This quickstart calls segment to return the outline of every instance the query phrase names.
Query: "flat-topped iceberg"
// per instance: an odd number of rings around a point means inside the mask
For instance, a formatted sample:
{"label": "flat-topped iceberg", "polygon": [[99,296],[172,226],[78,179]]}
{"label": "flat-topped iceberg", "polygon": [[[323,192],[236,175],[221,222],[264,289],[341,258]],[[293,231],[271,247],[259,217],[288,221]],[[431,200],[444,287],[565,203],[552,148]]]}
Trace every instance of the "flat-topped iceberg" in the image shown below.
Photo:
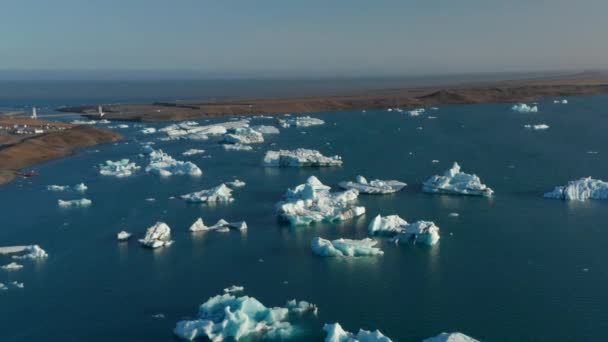
{"label": "flat-topped iceberg", "polygon": [[81,192],[81,193],[85,192],[88,188],[84,183],[80,183],[73,186],[65,185],[62,186],[58,185],[49,185],[47,186],[47,190],[55,192],[59,192],[72,191]]}
{"label": "flat-topped iceberg", "polygon": [[345,189],[357,189],[360,193],[371,194],[384,194],[393,193],[402,190],[407,184],[399,181],[393,180],[379,180],[375,179],[369,182],[365,177],[359,175],[356,178],[355,182],[350,181],[344,182],[340,182],[339,186]]}
{"label": "flat-topped iceberg", "polygon": [[168,140],[180,139],[201,140],[207,140],[211,136],[223,135],[227,133],[229,129],[243,128],[249,126],[249,120],[238,120],[236,121],[232,121],[208,125],[199,125],[195,122],[190,122],[173,124],[160,129],[158,130],[165,133]]}
{"label": "flat-topped iceberg", "polygon": [[48,257],[48,253],[38,245],[30,245],[28,246],[22,246],[11,253],[23,253],[21,254],[11,256],[14,259],[44,259]]}
{"label": "flat-topped iceberg", "polygon": [[317,222],[335,222],[344,221],[365,214],[365,208],[360,206],[354,206],[358,196],[358,191],[353,189],[342,192],[330,193],[330,187],[323,184],[314,176],[310,176],[304,184],[299,185],[293,189],[289,189],[284,196],[284,200],[277,203],[276,207],[279,217],[289,222],[292,226],[303,225],[307,225]]}
{"label": "flat-topped iceberg", "polygon": [[410,224],[406,221],[397,215],[391,215],[383,217],[381,215],[377,215],[370,223],[368,227],[368,231],[371,236],[378,235],[382,235],[393,236],[392,241],[397,243],[410,241],[418,244],[433,245],[437,243],[440,238],[439,229],[432,221],[418,221]]}
{"label": "flat-topped iceberg", "polygon": [[608,182],[603,181],[591,178],[592,177],[587,177],[572,181],[569,181],[567,185],[555,187],[553,191],[544,194],[544,197],[549,198],[565,200],[573,200],[584,201],[588,199],[604,200],[608,198]]}
{"label": "flat-topped iceberg", "polygon": [[109,160],[99,165],[99,173],[104,176],[127,177],[133,175],[140,167],[133,162],[128,159],[122,159],[116,162]]}
{"label": "flat-topped iceberg", "polygon": [[171,229],[166,223],[162,222],[156,222],[155,224],[147,229],[144,239],[139,239],[140,244],[146,247],[153,248],[153,249],[165,246],[170,246],[173,242],[171,239]]}
{"label": "flat-topped iceberg", "polygon": [[155,150],[148,147],[147,150],[150,160],[149,165],[145,168],[146,172],[152,173],[164,177],[175,175],[179,175],[202,176],[202,171],[198,166],[191,162],[178,161],[166,153],[161,150]]}
{"label": "flat-topped iceberg", "polygon": [[337,156],[328,157],[323,155],[318,151],[314,150],[299,148],[300,149],[291,150],[267,151],[262,163],[266,166],[277,167],[310,167],[333,166],[341,166],[342,162],[341,157]]}
{"label": "flat-topped iceberg", "polygon": [[524,103],[519,103],[521,104],[517,104],[513,105],[511,109],[514,111],[522,113],[534,113],[538,112],[538,107],[536,106],[530,106]]}
{"label": "flat-topped iceberg", "polygon": [[279,125],[284,128],[293,127],[307,127],[326,124],[322,119],[315,118],[308,116],[304,116],[300,117],[291,117],[283,119],[278,119]]}
{"label": "flat-topped iceberg", "polygon": [[201,154],[205,153],[205,150],[199,149],[189,149],[186,151],[182,152],[182,155],[185,156],[190,156],[194,155]]}
{"label": "flat-topped iceberg", "polygon": [[86,198],[81,198],[83,199],[67,200],[58,200],[58,205],[63,208],[70,208],[87,207],[91,205],[92,201]]}
{"label": "flat-topped iceberg", "polygon": [[333,324],[325,324],[323,328],[327,335],[326,334],[325,342],[391,342],[392,340],[384,335],[378,330],[373,332],[361,329],[359,331],[356,335],[350,332],[344,330],[338,322]]}
{"label": "flat-topped iceberg", "polygon": [[224,141],[229,144],[251,144],[260,143],[264,142],[263,134],[259,132],[248,127],[238,128],[230,129],[228,133],[224,135]]}
{"label": "flat-topped iceberg", "polygon": [[360,240],[343,239],[342,238],[331,241],[317,237],[311,241],[311,247],[314,254],[326,257],[352,257],[367,256],[382,255],[385,253],[380,248],[374,247],[377,243],[374,239],[367,238]]}
{"label": "flat-topped iceberg", "polygon": [[491,197],[493,193],[493,190],[484,184],[482,184],[478,176],[464,173],[461,170],[460,166],[455,162],[452,167],[452,168],[446,171],[443,176],[437,175],[433,176],[423,183],[423,192],[433,193],[459,195],[471,195]]}
{"label": "flat-topped iceberg", "polygon": [[[178,321],[173,331],[176,336],[183,339],[192,340],[199,338],[206,338],[212,341],[237,340],[247,337],[254,337],[261,340],[274,339],[285,339],[291,337],[295,330],[290,321],[290,315],[299,313],[287,306],[268,308],[256,299],[248,296],[236,297],[230,294],[223,294],[210,298],[200,306],[197,318],[192,320],[186,320]],[[297,303],[293,308],[299,307]]]}
{"label": "flat-topped iceberg", "polygon": [[117,240],[120,241],[125,241],[129,239],[132,235],[131,233],[124,231],[122,231],[117,234]]}
{"label": "flat-topped iceberg", "polygon": [[230,229],[234,229],[242,231],[247,229],[247,225],[245,221],[229,222],[223,219],[218,220],[218,222],[211,226],[206,226],[201,218],[199,218],[190,226],[189,231],[193,232],[206,231],[213,231],[226,232],[230,230]]}
{"label": "flat-topped iceberg", "polygon": [[11,263],[4,265],[1,268],[8,271],[13,271],[18,270],[24,267],[22,266],[24,265],[19,264],[15,262],[11,262]]}
{"label": "flat-topped iceberg", "polygon": [[250,146],[241,144],[222,144],[223,148],[228,151],[251,151],[254,149]]}
{"label": "flat-topped iceberg", "polygon": [[220,202],[231,202],[235,199],[232,196],[232,189],[222,183],[222,184],[210,189],[207,189],[180,196],[180,197],[188,202],[197,203]]}
{"label": "flat-topped iceberg", "polygon": [[464,334],[458,332],[450,333],[446,333],[444,332],[436,336],[429,338],[423,340],[423,342],[479,342],[478,340]]}

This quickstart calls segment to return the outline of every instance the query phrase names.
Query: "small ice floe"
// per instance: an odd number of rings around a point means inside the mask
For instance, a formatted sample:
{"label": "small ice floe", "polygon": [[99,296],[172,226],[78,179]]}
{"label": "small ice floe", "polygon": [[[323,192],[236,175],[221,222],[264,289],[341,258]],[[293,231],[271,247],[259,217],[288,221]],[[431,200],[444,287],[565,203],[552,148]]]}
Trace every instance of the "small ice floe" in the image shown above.
{"label": "small ice floe", "polygon": [[[26,245],[24,246],[20,246],[0,247],[0,255],[11,255],[13,259],[43,259],[48,257],[48,254],[40,246],[36,245]],[[17,254],[13,256],[12,254]]]}
{"label": "small ice floe", "polygon": [[281,202],[276,203],[277,213],[280,218],[288,222],[293,226],[302,225],[307,225],[317,222],[338,222],[347,220],[365,214],[365,208],[360,206],[355,206],[359,191],[352,189],[342,192],[330,193],[331,187],[322,184],[315,176],[311,176],[305,183],[297,186],[293,189],[288,189]]}
{"label": "small ice floe", "polygon": [[157,319],[164,319],[165,317],[166,316],[162,313],[156,313],[158,314],[154,314],[150,317]]}
{"label": "small ice floe", "polygon": [[369,238],[358,240],[345,239],[341,238],[336,240],[328,240],[317,237],[311,241],[311,248],[314,254],[325,257],[353,257],[368,256],[383,255],[384,253],[380,248],[374,247],[378,242]]}
{"label": "small ice floe", "polygon": [[387,108],[386,111],[388,112],[392,112],[393,110],[393,108]]}
{"label": "small ice floe", "polygon": [[545,130],[550,128],[550,126],[546,124],[537,124],[533,125],[527,124],[523,126],[528,129],[541,130]]}
{"label": "small ice floe", "polygon": [[449,213],[448,216],[451,217],[459,217],[459,213],[455,212],[451,212],[453,213]]}
{"label": "small ice floe", "polygon": [[24,265],[19,264],[15,262],[11,262],[11,263],[4,265],[1,267],[3,270],[12,271],[18,270],[24,267],[22,266]]}
{"label": "small ice floe", "polygon": [[0,290],[8,290],[8,288],[4,283],[0,283]]}
{"label": "small ice floe", "polygon": [[92,201],[86,198],[81,198],[83,199],[67,200],[58,200],[58,205],[63,208],[72,208],[87,207],[91,205]]}
{"label": "small ice floe", "polygon": [[171,237],[171,230],[169,226],[165,223],[161,222],[156,222],[155,224],[147,229],[145,237],[143,239],[139,239],[139,241],[143,246],[155,249],[161,247],[170,245],[174,242],[170,239]]}
{"label": "small ice floe", "polygon": [[318,313],[318,309],[317,305],[311,303],[306,301],[296,301],[296,299],[293,299],[286,302],[286,308],[288,308],[290,312],[301,315],[310,313],[316,316]]}
{"label": "small ice floe", "polygon": [[228,130],[229,133],[224,135],[224,142],[228,144],[241,144],[245,145],[250,144],[263,143],[264,139],[263,134],[253,129],[248,127],[242,128],[236,128]]}
{"label": "small ice floe", "polygon": [[564,200],[573,200],[584,201],[590,199],[603,200],[608,199],[608,182],[603,181],[591,178],[592,177],[588,177],[568,182],[568,185],[555,187],[553,191],[544,194],[545,198],[559,199]]}
{"label": "small ice floe", "polygon": [[157,200],[154,198],[146,198],[145,201],[150,202],[154,202]]}
{"label": "small ice floe", "polygon": [[254,125],[256,126],[251,126],[251,129],[260,133],[265,134],[278,134],[281,132],[280,131],[277,127],[273,126],[265,125]]}
{"label": "small ice floe", "polygon": [[127,241],[132,235],[132,234],[126,231],[122,231],[117,234],[117,240],[120,241]]}
{"label": "small ice floe", "polygon": [[333,324],[325,324],[323,328],[327,335],[326,334],[325,342],[391,342],[392,340],[384,335],[378,330],[373,332],[361,329],[359,331],[356,335],[350,332],[344,330],[338,322]]}
{"label": "small ice floe", "polygon": [[379,235],[393,237],[392,241],[397,243],[411,241],[418,244],[435,245],[440,238],[439,229],[432,221],[419,221],[409,224],[408,222],[397,215],[390,215],[382,217],[381,215],[377,215],[370,223],[368,226],[368,232],[370,236]]}
{"label": "small ice floe", "polygon": [[99,172],[101,175],[119,177],[119,178],[126,177],[133,175],[140,167],[135,164],[128,159],[122,159],[116,162],[109,160],[99,165]]}
{"label": "small ice floe", "polygon": [[408,113],[410,116],[415,117],[419,116],[425,112],[425,109],[423,108],[418,108],[408,111]]}
{"label": "small ice floe", "polygon": [[420,126],[415,129],[419,130],[423,130],[423,128],[424,127]]}
{"label": "small ice floe", "polygon": [[307,127],[326,124],[322,119],[315,118],[308,116],[304,116],[300,117],[292,117],[285,119],[278,119],[279,125],[284,128],[295,127]]}
{"label": "small ice floe", "polygon": [[238,144],[224,144],[222,145],[225,150],[230,151],[252,151],[253,149],[253,147],[247,145],[236,143]]}
{"label": "small ice floe", "polygon": [[74,125],[95,125],[99,122],[95,120],[74,120],[70,122],[70,123]]}
{"label": "small ice floe", "polygon": [[213,188],[199,191],[179,196],[187,202],[195,203],[199,203],[220,202],[226,203],[234,201],[234,199],[232,196],[232,189],[223,183]]}
{"label": "small ice floe", "polygon": [[479,341],[471,337],[464,334],[458,332],[450,333],[445,333],[445,332],[436,336],[429,338],[423,340],[423,342],[479,342]]}
{"label": "small ice floe", "polygon": [[446,171],[443,176],[437,175],[433,176],[423,183],[423,191],[429,193],[433,193],[457,195],[471,195],[491,197],[493,193],[493,190],[484,184],[482,184],[478,176],[464,173],[460,171],[460,166],[455,162],[452,167],[452,168]]}
{"label": "small ice floe", "polygon": [[229,222],[223,219],[218,220],[218,222],[211,226],[206,226],[201,218],[199,218],[190,226],[189,231],[193,232],[206,231],[210,231],[227,232],[231,229],[235,229],[241,231],[247,230],[247,225],[245,221]]}
{"label": "small ice floe", "polygon": [[205,153],[205,150],[199,149],[190,149],[188,150],[183,152],[182,155],[185,156],[189,156],[201,154]]}
{"label": "small ice floe", "polygon": [[212,341],[233,340],[238,340],[248,337],[262,340],[273,339],[287,339],[293,336],[297,331],[290,321],[293,315],[299,315],[298,309],[304,305],[287,303],[285,307],[276,307],[268,308],[256,299],[248,296],[236,297],[230,294],[223,294],[210,298],[198,308],[198,317],[192,320],[186,320],[178,321],[173,331],[177,337],[188,340],[193,340],[199,338],[206,338]]}
{"label": "small ice floe", "polygon": [[152,127],[149,127],[145,128],[139,131],[143,134],[152,134],[157,132],[156,128]]}
{"label": "small ice floe", "polygon": [[430,162],[434,163],[438,163],[441,161],[437,160],[433,160]]}
{"label": "small ice floe", "polygon": [[24,287],[24,283],[15,281],[14,281],[10,283],[14,288],[18,288],[23,289]]}
{"label": "small ice floe", "polygon": [[538,112],[538,106],[530,106],[524,103],[519,103],[521,104],[517,104],[513,105],[511,109],[514,111],[522,113],[534,113]]}
{"label": "small ice floe", "polygon": [[553,103],[556,104],[568,104],[568,100],[566,99],[562,99],[560,100],[553,100]]}
{"label": "small ice floe", "polygon": [[428,116],[427,119],[437,119],[437,117],[435,116]]}
{"label": "small ice floe", "polygon": [[291,150],[267,151],[263,160],[263,165],[273,167],[310,167],[333,166],[341,166],[342,164],[341,156],[335,156],[329,157],[322,155],[319,151],[307,149],[299,148],[300,149]]}
{"label": "small ice floe", "polygon": [[245,288],[242,286],[233,285],[231,286],[223,289],[224,293],[231,294],[243,292]]}
{"label": "small ice floe", "polygon": [[125,129],[129,128],[129,125],[125,124],[117,124],[119,125],[109,126],[108,127],[108,128],[113,129]]}
{"label": "small ice floe", "polygon": [[146,151],[150,159],[149,165],[145,169],[147,172],[164,177],[175,175],[179,175],[202,176],[202,171],[198,166],[191,162],[187,162],[175,160],[174,158],[159,149],[157,151],[147,146]]}
{"label": "small ice floe", "polygon": [[246,183],[237,179],[233,180],[235,181],[231,181],[224,183],[228,186],[232,188],[238,188],[243,187],[247,184]]}
{"label": "small ice floe", "polygon": [[339,185],[341,188],[348,189],[356,189],[359,193],[372,194],[384,194],[393,193],[402,190],[407,184],[399,181],[393,180],[380,180],[376,179],[369,181],[364,177],[359,175],[356,178],[355,182],[350,181],[344,182],[340,182]]}
{"label": "small ice floe", "polygon": [[596,151],[588,151],[585,153],[594,155],[600,153]]}
{"label": "small ice floe", "polygon": [[80,183],[73,186],[63,185],[65,186],[55,185],[49,185],[47,186],[47,190],[55,192],[59,192],[72,191],[84,193],[88,188],[84,183]]}

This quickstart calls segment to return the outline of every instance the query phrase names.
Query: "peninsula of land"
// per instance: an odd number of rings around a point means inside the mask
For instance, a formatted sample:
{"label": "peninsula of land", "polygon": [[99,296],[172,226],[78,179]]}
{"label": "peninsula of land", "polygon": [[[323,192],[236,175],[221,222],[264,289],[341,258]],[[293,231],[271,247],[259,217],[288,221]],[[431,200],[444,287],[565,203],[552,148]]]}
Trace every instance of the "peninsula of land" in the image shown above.
{"label": "peninsula of land", "polygon": [[[608,73],[600,72],[585,72],[576,74],[539,78],[497,81],[473,82],[457,84],[368,91],[360,91],[349,94],[329,96],[291,97],[244,99],[213,101],[162,102],[146,104],[126,104],[104,105],[105,114],[103,119],[148,122],[177,121],[243,115],[274,115],[278,114],[380,109],[399,107],[403,108],[452,104],[467,104],[533,101],[543,97],[556,97],[586,95],[608,94]],[[79,113],[91,119],[99,119],[97,112],[97,105],[69,107],[58,108],[59,111]]]}

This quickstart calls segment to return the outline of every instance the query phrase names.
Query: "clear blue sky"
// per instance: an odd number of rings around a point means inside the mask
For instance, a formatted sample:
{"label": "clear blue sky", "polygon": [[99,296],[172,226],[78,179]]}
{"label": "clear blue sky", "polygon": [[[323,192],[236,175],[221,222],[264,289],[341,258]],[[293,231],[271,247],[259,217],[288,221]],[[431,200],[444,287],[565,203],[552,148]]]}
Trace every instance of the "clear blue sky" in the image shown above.
{"label": "clear blue sky", "polygon": [[608,68],[608,0],[602,0],[325,0],[215,0],[4,0],[0,9],[0,70],[195,70],[210,74],[337,75],[410,74]]}

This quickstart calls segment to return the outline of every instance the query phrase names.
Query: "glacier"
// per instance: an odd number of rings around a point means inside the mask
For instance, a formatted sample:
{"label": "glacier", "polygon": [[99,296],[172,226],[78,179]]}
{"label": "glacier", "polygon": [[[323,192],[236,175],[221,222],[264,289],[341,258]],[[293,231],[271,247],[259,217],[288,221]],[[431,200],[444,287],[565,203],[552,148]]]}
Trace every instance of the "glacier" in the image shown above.
{"label": "glacier", "polygon": [[458,332],[450,333],[446,333],[444,332],[436,336],[429,338],[423,340],[423,342],[479,342],[478,340],[464,334]]}
{"label": "glacier", "polygon": [[299,314],[294,309],[300,306],[296,304],[294,308],[287,307],[278,307],[268,308],[256,299],[248,296],[236,297],[230,294],[223,294],[210,298],[200,306],[197,319],[178,321],[173,331],[176,336],[182,339],[191,340],[205,337],[212,341],[221,341],[229,339],[237,340],[251,336],[261,339],[286,339],[294,334],[295,329],[289,320],[291,314]]}
{"label": "glacier", "polygon": [[332,166],[341,166],[342,162],[341,157],[337,156],[328,157],[323,155],[318,151],[314,150],[299,148],[300,149],[292,150],[266,151],[263,161],[263,165],[273,167],[309,167]]}
{"label": "glacier", "polygon": [[147,229],[144,239],[139,239],[140,244],[146,247],[153,248],[153,249],[165,246],[170,246],[173,242],[170,238],[171,238],[171,229],[166,223],[162,222],[156,222],[155,224]]}
{"label": "glacier", "polygon": [[399,181],[393,180],[380,180],[376,179],[369,181],[364,177],[359,175],[354,182],[350,181],[342,182],[339,183],[339,186],[345,189],[355,189],[359,191],[359,193],[372,194],[387,194],[396,192],[402,190],[407,184]]}
{"label": "glacier", "polygon": [[492,189],[481,183],[480,179],[475,175],[468,174],[461,172],[460,166],[455,162],[452,167],[452,168],[446,171],[443,176],[437,175],[433,176],[423,183],[423,192],[456,195],[473,195],[490,197],[493,193]]}
{"label": "glacier", "polygon": [[140,167],[133,162],[128,159],[122,159],[116,162],[108,160],[103,163],[99,165],[99,174],[106,176],[123,177],[127,177],[133,175]]}
{"label": "glacier", "polygon": [[292,226],[303,225],[307,225],[317,222],[336,222],[343,221],[365,214],[365,208],[354,204],[358,197],[358,191],[353,189],[342,192],[330,193],[331,187],[322,184],[314,175],[307,179],[306,183],[298,185],[293,189],[288,189],[282,200],[276,204],[277,214],[284,220],[289,222]]}
{"label": "glacier", "polygon": [[405,242],[412,242],[418,244],[422,244],[431,246],[437,243],[440,238],[439,229],[432,221],[418,221],[411,224],[397,215],[390,215],[383,217],[381,215],[377,215],[370,223],[368,227],[368,232],[370,236],[379,235],[393,236],[391,240],[396,243]]}
{"label": "glacier", "polygon": [[67,200],[63,200],[59,199],[58,201],[58,205],[63,208],[69,208],[86,207],[90,206],[92,203],[92,201],[86,198],[81,198],[83,199]]}
{"label": "glacier", "polygon": [[190,226],[189,231],[193,232],[206,231],[210,231],[227,232],[230,228],[235,229],[241,231],[247,230],[247,225],[245,221],[229,222],[223,219],[218,220],[215,225],[211,226],[206,226],[200,217]]}
{"label": "glacier", "polygon": [[155,150],[149,147],[145,147],[150,159],[149,165],[145,169],[145,171],[154,174],[164,177],[175,175],[180,175],[201,176],[202,172],[198,166],[191,162],[178,161],[166,153],[159,149]]}
{"label": "glacier", "polygon": [[317,237],[311,241],[311,248],[314,254],[325,257],[353,257],[366,256],[383,255],[384,253],[380,248],[374,247],[377,243],[374,239],[367,238],[360,240],[343,239],[342,238],[331,241]]}
{"label": "glacier", "polygon": [[591,178],[592,177],[586,177],[573,181],[569,181],[567,185],[555,187],[552,191],[544,194],[545,198],[559,199],[564,200],[573,200],[584,201],[590,199],[603,200],[608,199],[608,182]]}
{"label": "glacier", "polygon": [[538,106],[530,106],[524,103],[519,103],[521,104],[517,104],[513,105],[511,109],[514,111],[522,113],[534,113],[538,112]]}
{"label": "glacier", "polygon": [[279,125],[284,128],[295,127],[307,127],[326,124],[324,123],[326,122],[320,119],[307,116],[303,116],[301,117],[290,117],[283,119],[278,119]]}
{"label": "glacier", "polygon": [[195,203],[224,202],[225,203],[234,201],[234,198],[232,196],[232,189],[223,183],[213,188],[199,191],[179,196],[188,202]]}
{"label": "glacier", "polygon": [[326,334],[325,342],[391,342],[392,340],[384,335],[378,330],[371,332],[366,330],[360,329],[356,335],[344,330],[339,323],[332,324],[326,324],[322,327]]}

